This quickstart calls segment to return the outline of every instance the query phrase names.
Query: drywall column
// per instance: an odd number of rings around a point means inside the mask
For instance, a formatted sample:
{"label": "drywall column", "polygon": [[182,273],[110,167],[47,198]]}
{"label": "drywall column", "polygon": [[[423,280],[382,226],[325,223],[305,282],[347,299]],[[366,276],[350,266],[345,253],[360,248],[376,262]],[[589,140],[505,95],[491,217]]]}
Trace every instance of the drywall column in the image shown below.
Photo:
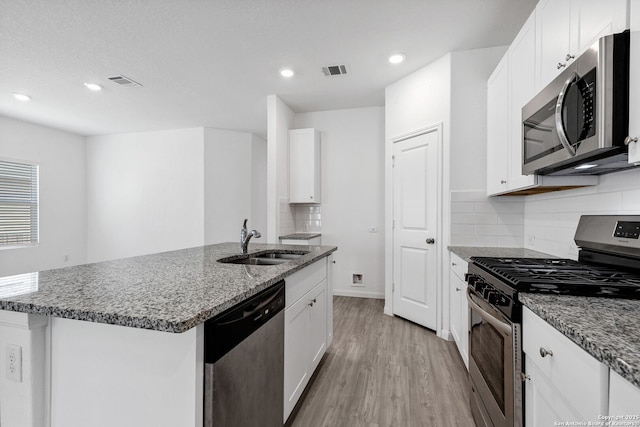
{"label": "drywall column", "polygon": [[293,128],[294,118],[294,112],[281,100],[275,94],[267,97],[268,126],[267,131],[267,243],[278,243],[279,236],[296,230],[281,230],[280,221],[282,215],[292,216],[291,211],[281,213],[281,209],[289,210],[288,200],[289,196],[289,148],[288,131]]}
{"label": "drywall column", "polygon": [[[48,392],[47,369],[46,332],[47,318],[42,316],[0,310],[0,365],[3,369],[0,378],[0,426],[5,427],[44,427],[47,423],[47,400]],[[21,369],[19,381],[7,378],[7,345],[19,346],[21,353]]]}

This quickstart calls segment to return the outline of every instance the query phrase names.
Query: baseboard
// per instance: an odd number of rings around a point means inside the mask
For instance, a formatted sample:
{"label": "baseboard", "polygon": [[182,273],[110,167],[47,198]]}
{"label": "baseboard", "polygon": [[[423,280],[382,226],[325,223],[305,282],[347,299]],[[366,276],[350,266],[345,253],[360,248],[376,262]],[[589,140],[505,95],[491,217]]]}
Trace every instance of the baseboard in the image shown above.
{"label": "baseboard", "polygon": [[334,296],[341,296],[354,297],[365,298],[384,299],[384,293],[364,291],[347,290],[335,289],[334,288],[333,293]]}

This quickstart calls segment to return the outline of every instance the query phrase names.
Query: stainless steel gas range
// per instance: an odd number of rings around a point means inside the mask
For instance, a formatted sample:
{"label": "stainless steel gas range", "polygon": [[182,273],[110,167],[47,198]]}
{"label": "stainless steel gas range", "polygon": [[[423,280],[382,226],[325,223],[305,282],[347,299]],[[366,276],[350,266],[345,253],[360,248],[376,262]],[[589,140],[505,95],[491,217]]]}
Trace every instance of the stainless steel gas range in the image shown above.
{"label": "stainless steel gas range", "polygon": [[640,299],[640,216],[623,215],[619,216],[582,216],[576,229],[575,242],[581,248],[578,260],[547,258],[502,258],[472,257],[467,276],[467,297],[469,304],[469,367],[471,387],[471,407],[477,425],[482,427],[523,426],[523,415],[521,326],[522,308],[517,295],[524,292],[634,299]]}

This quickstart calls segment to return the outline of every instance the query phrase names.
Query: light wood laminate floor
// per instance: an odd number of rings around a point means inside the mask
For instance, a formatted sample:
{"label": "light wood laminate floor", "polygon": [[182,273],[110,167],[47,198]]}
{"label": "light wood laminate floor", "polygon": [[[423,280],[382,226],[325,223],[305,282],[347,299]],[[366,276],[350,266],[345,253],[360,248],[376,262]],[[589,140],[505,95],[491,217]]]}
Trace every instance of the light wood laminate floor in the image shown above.
{"label": "light wood laminate floor", "polygon": [[328,350],[320,369],[291,425],[293,427],[337,426],[398,427],[447,426],[475,426],[469,407],[469,393],[467,381],[467,372],[454,344],[436,337],[435,333],[403,319],[383,315],[383,300],[340,297],[334,297],[334,341]]}

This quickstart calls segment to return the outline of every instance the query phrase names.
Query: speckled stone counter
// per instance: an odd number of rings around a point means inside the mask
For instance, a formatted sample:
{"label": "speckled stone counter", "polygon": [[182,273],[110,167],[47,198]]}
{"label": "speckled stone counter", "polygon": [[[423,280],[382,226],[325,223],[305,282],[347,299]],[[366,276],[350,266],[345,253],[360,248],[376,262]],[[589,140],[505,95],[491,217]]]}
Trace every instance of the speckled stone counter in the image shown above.
{"label": "speckled stone counter", "polygon": [[618,299],[523,293],[518,297],[523,304],[598,360],[602,362],[636,386],[640,388],[640,300],[624,300]]}
{"label": "speckled stone counter", "polygon": [[321,237],[321,233],[292,233],[294,234],[283,235],[285,236],[280,236],[280,239],[303,240],[309,240],[317,237]]}
{"label": "speckled stone counter", "polygon": [[508,248],[486,247],[449,246],[448,250],[463,258],[465,261],[469,262],[471,257],[475,256],[509,258],[557,258],[547,254],[523,248]]}
{"label": "speckled stone counter", "polygon": [[[257,254],[264,251],[276,249],[292,252],[309,251],[306,255],[279,265],[243,265],[217,262],[218,259],[240,254],[239,243],[226,243],[39,272],[36,281],[37,290],[0,299],[0,310],[14,311],[169,332],[183,332],[209,319],[293,273],[335,251],[337,247],[325,246],[302,247],[298,246],[260,244],[251,242],[248,253]],[[15,286],[26,275],[17,275],[13,284],[11,278],[2,278],[3,287]]]}

